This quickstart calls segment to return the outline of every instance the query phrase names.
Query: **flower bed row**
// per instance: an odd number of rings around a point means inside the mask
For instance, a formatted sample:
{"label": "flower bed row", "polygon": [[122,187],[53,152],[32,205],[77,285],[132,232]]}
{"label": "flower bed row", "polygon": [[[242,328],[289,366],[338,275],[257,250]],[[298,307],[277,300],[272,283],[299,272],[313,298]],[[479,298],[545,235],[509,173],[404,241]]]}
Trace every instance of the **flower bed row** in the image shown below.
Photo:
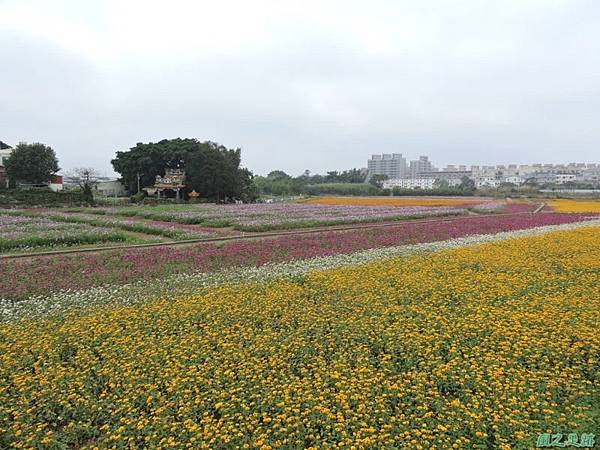
{"label": "flower bed row", "polygon": [[556,429],[595,432],[600,424],[592,408],[600,395],[600,272],[600,239],[597,222],[591,227],[381,261],[284,278],[267,283],[249,283],[214,287],[198,294],[126,307],[110,303],[82,315],[0,324],[0,447],[97,448],[351,448],[534,448],[538,434]]}
{"label": "flower bed row", "polygon": [[380,206],[393,206],[400,207],[415,206],[438,207],[440,206],[465,208],[485,203],[490,203],[490,200],[484,198],[462,197],[376,197],[342,196],[325,196],[321,197],[314,197],[301,200],[298,202],[325,205],[341,205]]}
{"label": "flower bed row", "polygon": [[209,243],[178,247],[162,247],[122,250],[113,250],[95,253],[32,258],[25,260],[6,260],[0,267],[0,279],[2,296],[6,298],[24,298],[32,295],[67,289],[80,289],[107,284],[120,284],[140,280],[151,280],[177,273],[210,272],[230,267],[249,266],[258,266],[268,263],[340,254],[347,254],[366,249],[445,240],[474,234],[487,234],[531,228],[541,226],[576,222],[585,219],[583,214],[552,214],[473,217],[423,223],[400,223],[394,226],[347,231],[294,235],[270,239],[234,241],[220,245]]}
{"label": "flower bed row", "polygon": [[[101,216],[93,214],[77,213],[61,213],[53,211],[44,214],[49,219],[57,221],[88,224],[99,227],[108,228],[116,228],[139,233],[156,236],[160,236],[176,240],[181,240],[205,238],[213,237],[217,235],[216,231],[209,229],[201,229],[197,226],[181,224],[173,222],[165,222],[139,219],[135,217],[107,216]],[[39,214],[31,212],[27,214]]]}
{"label": "flower bed row", "polygon": [[582,200],[560,199],[550,201],[550,206],[553,210],[557,212],[574,213],[600,213],[600,200]]}
{"label": "flower bed row", "polygon": [[186,224],[200,224],[205,226],[218,228],[231,227],[240,231],[261,231],[313,227],[323,225],[328,225],[410,219],[441,216],[461,215],[467,213],[464,209],[449,207],[436,207],[414,206],[403,207],[385,206],[367,206],[353,205],[352,206],[307,204],[281,203],[276,204],[212,205],[207,204],[189,205],[178,205],[110,208],[72,209],[71,212],[85,212],[102,215],[136,216],[154,220],[176,222]]}
{"label": "flower bed row", "polygon": [[59,247],[101,243],[106,242],[120,242],[128,240],[126,235],[109,227],[96,227],[83,223],[60,223],[45,217],[34,217],[0,214],[0,252],[15,250],[25,251],[45,247]]}
{"label": "flower bed row", "polygon": [[295,280],[311,272],[365,264],[374,261],[410,255],[417,253],[421,254],[524,237],[538,236],[557,231],[567,231],[600,226],[600,220],[587,220],[579,222],[575,222],[487,234],[478,234],[445,240],[363,250],[351,253],[345,253],[279,262],[271,262],[257,266],[232,267],[212,272],[173,273],[169,275],[151,280],[132,280],[119,284],[105,285],[81,289],[70,289],[33,295],[23,299],[0,298],[0,322],[56,316],[64,317],[109,305],[132,305],[157,300],[175,300],[182,297],[202,294],[209,288],[230,284],[253,282],[269,282],[273,280],[285,278]]}

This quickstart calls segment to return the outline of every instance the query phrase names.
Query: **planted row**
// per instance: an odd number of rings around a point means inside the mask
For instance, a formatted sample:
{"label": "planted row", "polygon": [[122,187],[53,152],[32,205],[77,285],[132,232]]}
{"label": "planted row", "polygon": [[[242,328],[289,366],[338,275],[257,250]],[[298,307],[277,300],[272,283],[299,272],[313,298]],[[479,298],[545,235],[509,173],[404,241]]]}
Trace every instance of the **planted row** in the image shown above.
{"label": "planted row", "polygon": [[64,222],[89,224],[93,226],[109,228],[115,228],[133,232],[156,236],[160,236],[176,240],[183,240],[213,237],[217,234],[210,230],[169,222],[153,221],[134,218],[129,219],[116,216],[104,216],[100,218],[96,215],[92,214],[74,213],[60,213],[56,212],[44,213],[30,213],[26,213],[35,216],[43,214],[49,219]]}
{"label": "planted row", "polygon": [[81,289],[99,285],[128,283],[140,280],[152,280],[174,274],[217,271],[231,267],[250,266],[323,256],[352,253],[361,250],[444,240],[479,234],[487,234],[582,221],[585,215],[548,213],[550,214],[500,216],[468,217],[424,223],[405,222],[392,226],[347,231],[294,235],[268,239],[236,241],[221,244],[207,243],[176,247],[161,247],[120,250],[113,250],[90,254],[64,255],[23,260],[9,260],[0,265],[0,290],[5,298],[24,298],[32,295],[67,289]]}
{"label": "planted row", "polygon": [[107,227],[95,227],[88,224],[60,223],[44,217],[34,217],[0,214],[0,252],[5,252],[13,250],[26,250],[44,247],[70,246],[108,242],[122,242],[128,239],[127,235]]}
{"label": "planted row", "polygon": [[302,228],[329,225],[423,218],[466,214],[466,210],[452,207],[432,207],[418,206],[398,207],[392,206],[330,205],[308,204],[281,203],[276,204],[214,205],[203,204],[189,205],[135,206],[116,208],[73,209],[68,211],[87,212],[103,215],[117,215],[133,217],[141,217],[152,220],[178,222],[184,224],[200,224],[204,226],[218,228],[231,227],[240,231],[264,231],[281,229]]}

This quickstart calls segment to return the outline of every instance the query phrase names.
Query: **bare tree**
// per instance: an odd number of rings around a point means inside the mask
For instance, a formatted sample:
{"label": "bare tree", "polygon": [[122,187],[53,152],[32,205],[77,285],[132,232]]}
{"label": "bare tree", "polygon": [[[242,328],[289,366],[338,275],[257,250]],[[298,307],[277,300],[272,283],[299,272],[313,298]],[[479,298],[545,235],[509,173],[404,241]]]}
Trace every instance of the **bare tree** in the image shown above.
{"label": "bare tree", "polygon": [[98,182],[99,174],[97,170],[93,168],[87,167],[83,167],[79,168],[75,168],[69,172],[69,176],[76,180],[82,192],[85,201],[90,205],[95,205],[94,197],[93,192]]}

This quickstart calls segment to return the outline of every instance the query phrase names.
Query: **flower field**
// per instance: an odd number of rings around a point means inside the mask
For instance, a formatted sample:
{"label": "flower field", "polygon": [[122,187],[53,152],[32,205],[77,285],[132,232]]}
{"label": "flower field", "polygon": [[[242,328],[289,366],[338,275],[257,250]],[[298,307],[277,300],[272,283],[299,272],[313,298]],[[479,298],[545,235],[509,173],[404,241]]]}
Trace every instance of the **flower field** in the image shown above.
{"label": "flower field", "polygon": [[213,272],[232,267],[261,266],[267,264],[357,252],[364,250],[439,241],[474,235],[513,231],[543,226],[565,224],[583,220],[585,215],[548,213],[535,215],[463,217],[425,223],[401,222],[392,226],[344,231],[284,236],[268,239],[237,241],[220,244],[204,243],[185,246],[114,250],[74,255],[57,255],[27,259],[4,260],[0,266],[0,298],[21,299],[58,290],[75,290],[104,285],[116,285],[143,280],[149,281],[166,277],[171,274],[184,274],[200,272]]}
{"label": "flower field", "polygon": [[466,209],[441,206],[407,206],[403,207],[393,206],[330,205],[279,203],[273,204],[215,205],[210,204],[182,205],[81,209],[73,209],[72,212],[82,212],[102,215],[139,217],[159,221],[176,222],[186,224],[200,224],[204,226],[217,228],[230,227],[242,231],[259,231],[312,227],[322,225],[371,222],[457,215],[466,214]]}
{"label": "flower field", "polygon": [[15,250],[23,251],[37,249],[41,247],[45,248],[61,246],[73,246],[106,242],[121,242],[127,240],[127,236],[121,232],[113,230],[109,227],[94,227],[87,224],[62,223],[43,217],[30,217],[9,215],[0,213],[0,253]]}
{"label": "flower field", "polygon": [[205,228],[201,228],[197,226],[181,224],[174,222],[164,222],[140,219],[135,217],[109,216],[105,215],[101,216],[93,214],[77,213],[61,213],[54,211],[44,214],[47,218],[57,221],[88,224],[100,227],[120,229],[149,235],[160,236],[176,240],[183,240],[213,237],[218,235],[214,229]]}
{"label": "flower field", "polygon": [[463,197],[446,198],[442,197],[437,198],[427,197],[352,197],[346,196],[342,197],[330,196],[317,197],[301,200],[302,203],[329,205],[345,205],[374,206],[393,206],[400,207],[419,206],[438,207],[442,206],[449,207],[467,207],[491,202],[487,199]]}
{"label": "flower field", "polygon": [[580,200],[558,199],[550,202],[550,206],[554,211],[568,213],[600,213],[600,200],[588,200],[590,201]]}
{"label": "flower field", "polygon": [[[356,256],[327,256],[317,262],[323,269],[279,271],[276,277],[251,280],[247,269],[238,281],[222,279],[188,294],[154,298],[132,304],[118,302],[118,291],[91,289],[100,298],[78,308],[69,307],[69,295],[55,297],[53,304],[58,312],[61,299],[67,302],[62,312],[0,322],[0,447],[77,448],[368,448],[534,448],[538,433],[598,432],[600,428],[600,333],[600,225],[598,220],[447,241],[443,243],[417,244],[414,252],[401,254],[401,246],[368,251]],[[265,267],[265,275],[276,267]]]}

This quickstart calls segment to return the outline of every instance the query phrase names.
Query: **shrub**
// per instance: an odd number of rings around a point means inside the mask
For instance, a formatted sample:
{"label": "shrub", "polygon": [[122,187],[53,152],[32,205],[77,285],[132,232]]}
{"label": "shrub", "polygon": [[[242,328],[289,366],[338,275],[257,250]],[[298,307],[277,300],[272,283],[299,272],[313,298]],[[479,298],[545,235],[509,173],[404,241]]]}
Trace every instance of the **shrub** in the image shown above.
{"label": "shrub", "polygon": [[324,194],[343,195],[368,196],[381,195],[381,190],[374,185],[363,183],[325,183],[319,184],[307,185],[303,187],[303,193],[310,195],[320,195]]}
{"label": "shrub", "polygon": [[0,191],[0,207],[18,207],[27,206],[32,207],[63,206],[78,206],[87,204],[84,198],[80,191],[58,192],[54,192],[48,189],[8,189]]}

